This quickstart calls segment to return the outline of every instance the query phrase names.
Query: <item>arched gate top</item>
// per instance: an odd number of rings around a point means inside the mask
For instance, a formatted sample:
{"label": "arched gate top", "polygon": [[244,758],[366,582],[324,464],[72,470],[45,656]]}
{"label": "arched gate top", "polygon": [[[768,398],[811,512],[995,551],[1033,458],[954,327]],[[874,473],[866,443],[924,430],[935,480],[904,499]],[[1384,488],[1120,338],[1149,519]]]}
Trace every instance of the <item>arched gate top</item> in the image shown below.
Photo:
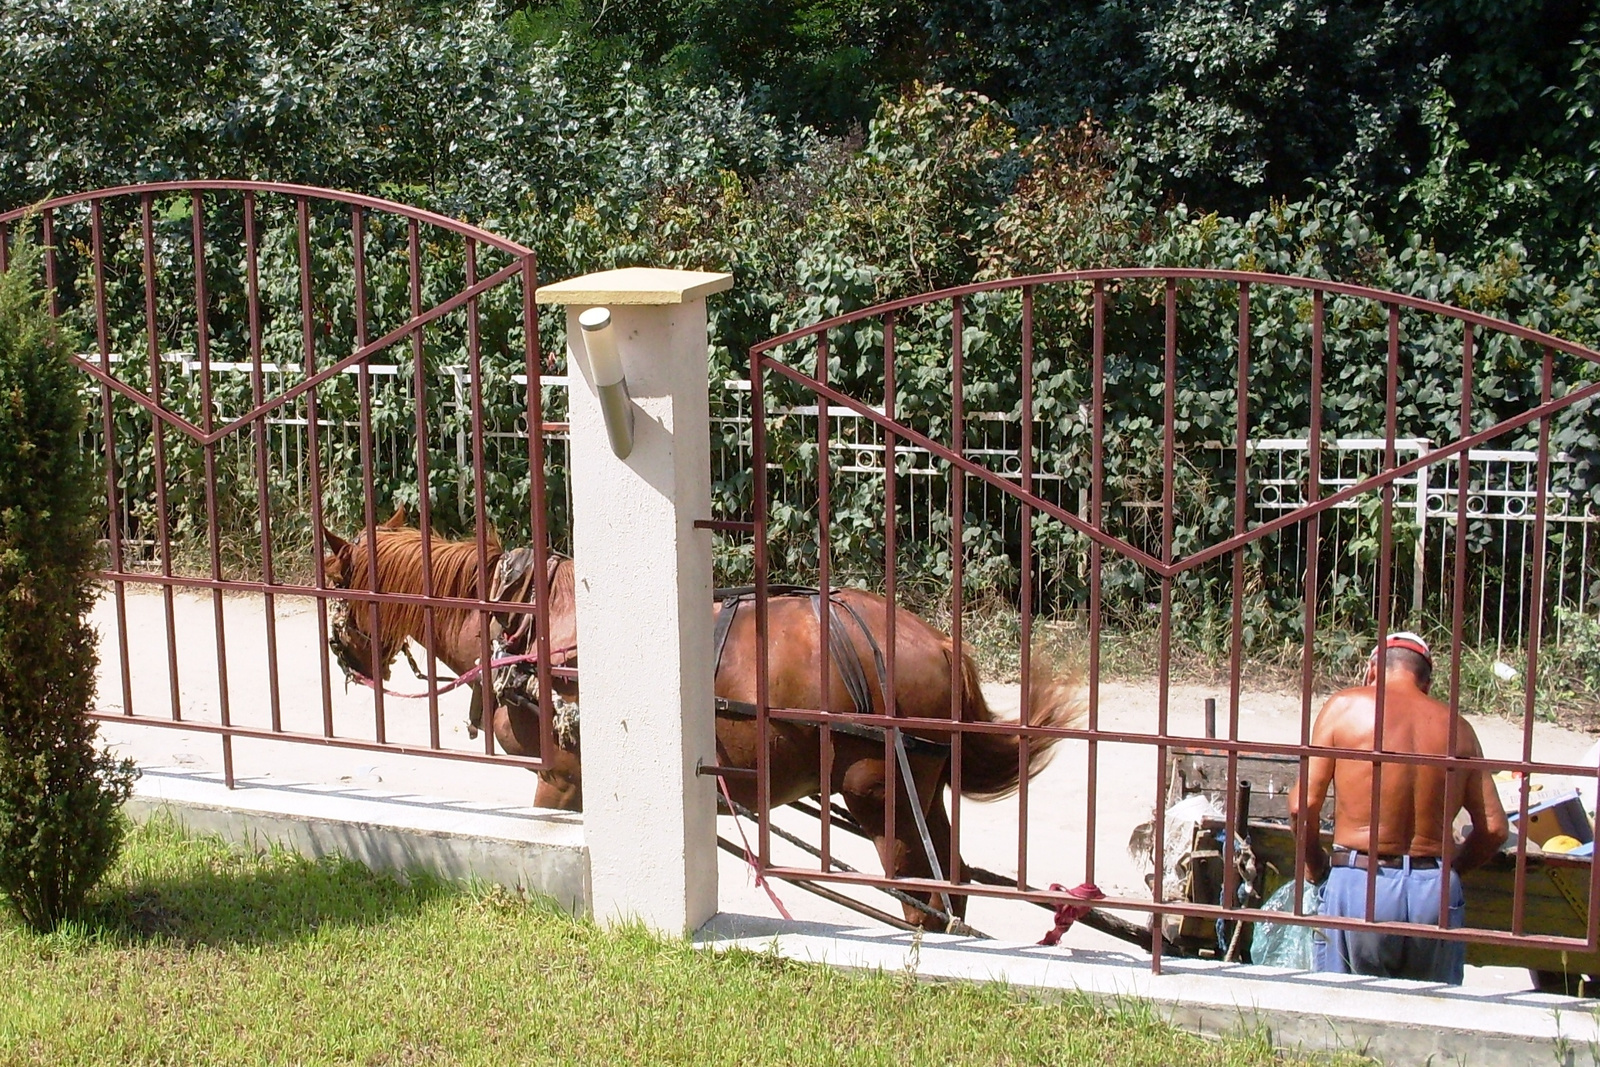
{"label": "arched gate top", "polygon": [[265,193],[335,202],[393,214],[449,231],[517,257],[532,257],[533,251],[521,244],[449,216],[385,199],[356,193],[300,184],[239,180],[181,180],[111,187],[59,197],[0,214],[0,237],[10,224],[34,214],[41,214],[78,204],[127,197],[180,193],[226,192]]}

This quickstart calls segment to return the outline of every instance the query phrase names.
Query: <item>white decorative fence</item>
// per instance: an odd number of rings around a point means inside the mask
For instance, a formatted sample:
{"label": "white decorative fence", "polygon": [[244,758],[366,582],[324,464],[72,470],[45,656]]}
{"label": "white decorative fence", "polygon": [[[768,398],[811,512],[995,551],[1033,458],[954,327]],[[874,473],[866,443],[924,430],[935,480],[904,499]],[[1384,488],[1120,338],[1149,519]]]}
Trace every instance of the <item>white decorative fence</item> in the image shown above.
{"label": "white decorative fence", "polygon": [[[1523,639],[1535,576],[1531,570],[1538,463],[1533,451],[1474,450],[1469,453],[1467,634],[1479,647],[1518,647]],[[1457,464],[1429,466],[1396,483],[1397,534],[1412,541],[1410,574],[1397,574],[1397,602],[1422,619],[1441,616],[1452,580]],[[1570,490],[1571,459],[1557,453],[1550,467],[1545,601],[1556,640],[1561,637],[1562,609],[1595,610],[1600,591],[1600,513],[1590,496]],[[898,508],[903,536],[908,542],[933,538],[948,512],[948,466],[922,449],[900,442],[895,453],[902,486]],[[1304,439],[1268,438],[1252,441],[1249,493],[1261,520],[1305,504],[1306,444]],[[1324,571],[1333,588],[1368,591],[1375,586],[1376,563],[1361,510],[1371,504],[1358,499],[1342,503],[1334,520],[1324,525]],[[733,378],[711,393],[713,486],[731,487],[750,469],[748,381]],[[566,453],[566,376],[545,376],[552,537],[558,549],[569,550],[571,485]],[[428,392],[457,414],[453,438],[431,443],[454,456],[455,518],[467,523],[472,475],[468,369],[445,367]],[[886,445],[869,422],[849,412],[830,411],[829,449],[837,476],[881,482]],[[1040,422],[1033,437],[1040,461],[1033,475],[1034,491],[1081,516],[1088,512],[1083,464]],[[976,411],[968,419],[966,455],[1006,477],[1021,480],[1020,436],[1015,416]],[[298,408],[267,419],[269,455],[295,505],[306,507],[306,413]],[[1382,454],[1382,439],[1348,438],[1329,442],[1322,463],[1320,496],[1326,496],[1376,472]],[[1002,547],[1017,543],[1020,517],[1015,504],[995,492],[968,491],[968,521]],[[1057,578],[1083,580],[1082,548],[1068,541],[1040,558],[1040,605],[1059,611],[1074,607],[1073,592],[1051,592]],[[1279,574],[1300,574],[1306,561],[1303,526],[1263,542],[1263,567]],[[521,419],[498,423],[491,415],[483,422],[487,454],[525,455],[526,427]],[[403,469],[415,456],[414,434],[373,434],[375,462],[390,469]],[[371,365],[376,411],[386,402],[405,405],[404,367]],[[321,418],[322,440],[352,447],[360,425],[351,419]],[[771,412],[796,420],[796,436],[815,440],[816,407],[796,406]],[[1159,510],[1159,500],[1130,498],[1119,502],[1133,528]],[[192,378],[200,371],[192,352],[171,352],[162,357],[171,369]],[[214,381],[251,375],[250,364],[212,363]],[[502,405],[508,410],[520,409],[526,377],[516,374],[496,384],[519,391]],[[1427,450],[1426,439],[1401,438],[1395,444],[1401,462]],[[772,480],[773,500],[801,510],[809,506],[802,494],[786,500],[782,479]],[[283,369],[263,364],[268,393]],[[733,489],[721,497],[722,509],[738,508],[739,493]],[[1336,595],[1327,606],[1336,618],[1341,608]]]}

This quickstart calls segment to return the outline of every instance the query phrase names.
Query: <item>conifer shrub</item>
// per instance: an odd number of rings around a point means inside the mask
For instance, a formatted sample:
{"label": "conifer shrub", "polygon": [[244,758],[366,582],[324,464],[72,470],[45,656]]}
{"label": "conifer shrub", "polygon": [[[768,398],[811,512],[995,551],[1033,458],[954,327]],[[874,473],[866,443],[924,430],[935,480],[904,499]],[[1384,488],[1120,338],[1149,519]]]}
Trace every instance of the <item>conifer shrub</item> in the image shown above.
{"label": "conifer shrub", "polygon": [[87,616],[93,602],[96,541],[94,476],[79,443],[86,417],[79,371],[71,364],[72,339],[45,309],[36,285],[38,251],[22,246],[0,280],[0,891],[27,926],[46,932],[81,910],[86,896],[115,859],[125,830],[120,807],[130,794],[135,768],[97,748],[97,727],[86,715],[95,694],[96,644]]}

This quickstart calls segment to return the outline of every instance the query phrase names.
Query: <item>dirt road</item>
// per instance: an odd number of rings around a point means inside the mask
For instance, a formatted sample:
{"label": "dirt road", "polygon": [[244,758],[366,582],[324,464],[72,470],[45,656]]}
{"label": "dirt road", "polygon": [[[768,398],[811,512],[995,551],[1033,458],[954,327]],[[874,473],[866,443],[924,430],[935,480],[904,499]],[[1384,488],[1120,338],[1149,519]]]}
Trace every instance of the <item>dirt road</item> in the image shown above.
{"label": "dirt road", "polygon": [[[1028,876],[1031,884],[1075,884],[1091,878],[1110,893],[1144,894],[1143,867],[1126,853],[1130,832],[1152,812],[1158,768],[1153,745],[1100,744],[1094,872],[1087,871],[1087,742],[1062,743],[1050,767],[1033,781],[1029,797]],[[167,717],[176,703],[187,720],[218,722],[222,698],[217,652],[216,611],[209,595],[174,592],[171,611],[178,640],[169,650],[163,595],[142,587],[127,594],[129,685],[125,691],[119,668],[122,636],[114,597],[102,596],[93,615],[101,636],[100,707]],[[237,776],[265,781],[340,782],[387,791],[476,801],[491,805],[530,803],[534,778],[523,769],[236,738],[234,756]],[[320,734],[325,714],[320,649],[324,646],[312,601],[280,597],[275,615],[278,673],[277,705],[284,729]],[[257,597],[228,597],[223,600],[228,703],[233,723],[266,727],[272,722],[273,695],[268,667],[266,611]],[[142,766],[221,770],[221,747],[217,737],[138,725],[106,724],[103,737]],[[1017,871],[1019,805],[1015,798],[988,804],[962,802],[961,849],[967,861],[1005,874]],[[1246,692],[1239,703],[1239,736],[1246,741],[1293,742],[1300,737],[1302,707],[1298,693]],[[1157,721],[1157,686],[1106,682],[1100,689],[1102,723],[1108,730],[1154,732]],[[1050,925],[1047,913],[1033,906],[975,899],[968,915],[974,925],[1004,939],[1036,940]],[[335,664],[326,711],[340,736],[374,738],[378,712],[372,691],[346,686]],[[1201,739],[1204,698],[1217,697],[1224,733],[1228,719],[1226,690],[1176,685],[1170,695],[1171,730]],[[722,855],[722,905],[725,910],[775,913],[737,858]],[[426,701],[387,699],[383,721],[389,741],[428,744]],[[1592,738],[1540,723],[1533,737],[1537,760],[1575,762],[1590,748]],[[459,690],[440,699],[440,742],[449,749],[479,749],[466,733],[467,694]],[[796,917],[857,922],[855,914],[790,887],[778,891]],[[1505,720],[1472,720],[1489,754],[1515,756],[1520,749],[1520,729]],[[861,869],[878,870],[869,847],[839,833],[838,857]],[[1473,971],[1468,984],[1524,988],[1522,972]],[[994,708],[1016,714],[1018,687],[987,684],[984,690]],[[1088,930],[1074,930],[1068,944],[1121,950],[1128,947]],[[401,659],[389,685],[418,692],[422,686]],[[778,823],[814,838],[815,824],[786,811]],[[802,859],[779,842],[773,855],[785,863]],[[731,818],[721,819],[723,836],[738,840]]]}

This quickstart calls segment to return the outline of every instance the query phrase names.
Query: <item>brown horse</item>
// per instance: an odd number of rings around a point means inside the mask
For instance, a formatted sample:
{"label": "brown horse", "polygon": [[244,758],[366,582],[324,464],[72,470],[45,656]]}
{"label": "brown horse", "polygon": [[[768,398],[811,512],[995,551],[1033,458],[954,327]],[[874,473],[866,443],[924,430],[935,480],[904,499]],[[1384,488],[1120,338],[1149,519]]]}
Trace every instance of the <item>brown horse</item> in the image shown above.
{"label": "brown horse", "polygon": [[[918,799],[941,871],[950,872],[950,826],[943,793],[950,780],[950,731],[920,724],[904,734],[937,744],[907,746],[916,792],[896,788],[895,836],[889,839],[885,822],[886,758],[884,741],[833,731],[831,780],[822,787],[820,730],[810,724],[770,720],[770,802],[777,806],[822,793],[840,794],[848,811],[873,838],[886,875],[925,878],[933,873],[912,809],[912,796]],[[809,596],[774,596],[769,602],[769,706],[847,712],[856,708],[836,665],[825,700],[820,692],[819,621]],[[895,717],[949,719],[954,648],[949,638],[909,611],[895,610]],[[1019,740],[1013,734],[969,732],[962,734],[960,780],[963,795],[988,801],[1011,794],[1019,782]],[[378,641],[365,639],[366,609],[350,612],[344,652],[378,678],[407,638],[424,641],[421,609],[382,604]],[[748,705],[756,700],[756,612],[742,609],[733,617],[715,679],[716,696]],[[420,532],[387,525],[377,535],[380,587],[387,592],[421,592]],[[853,611],[863,625],[843,627],[866,678],[878,678],[873,645],[886,642],[888,604],[880,597],[857,590],[838,591],[834,610]],[[1030,694],[1030,724],[1057,728],[1081,727],[1086,713],[1077,684],[1038,671]],[[478,597],[476,543],[433,540],[431,550],[434,590],[439,596]],[[475,665],[481,649],[476,612],[435,611],[434,651],[459,673]],[[581,772],[577,751],[563,748],[550,755],[534,802],[541,806],[581,810]],[[718,715],[715,728],[719,764],[737,768],[755,768],[759,741],[757,721],[747,716]],[[551,569],[551,648],[576,645],[571,560],[562,560]],[[366,588],[367,556],[360,537],[353,544],[330,535],[329,583],[344,588]],[[493,728],[501,745],[512,754],[539,755],[539,730],[535,715],[497,708]],[[972,660],[962,652],[959,666],[961,719],[968,722],[1003,722],[986,704]],[[727,782],[735,801],[751,809],[757,805],[756,782],[735,777]],[[1030,744],[1029,774],[1046,764],[1056,739],[1039,737]],[[886,715],[882,685],[870,684],[872,713]],[[906,921],[924,923],[925,914],[906,904]],[[964,915],[965,897],[951,897],[952,910]],[[576,689],[566,689],[562,698],[576,701]]]}
{"label": "brown horse", "polygon": [[[394,659],[411,639],[430,651],[458,677],[476,666],[482,653],[482,614],[468,609],[437,608],[427,613],[419,604],[378,604],[377,640],[369,638],[370,612],[365,602],[346,603],[343,617],[333,626],[329,644],[346,671],[379,682],[387,679]],[[421,530],[406,526],[404,511],[398,511],[375,531],[377,589],[386,592],[420,595],[424,592]],[[434,536],[430,539],[428,561],[433,595],[454,599],[480,599],[477,540],[451,541]],[[535,794],[535,806],[581,811],[581,783],[576,751],[559,748],[546,759]],[[327,582],[332,588],[368,590],[369,558],[364,531],[351,543],[324,529],[329,552],[324,561]],[[571,560],[554,558],[550,584],[551,649],[570,648],[576,645],[575,608]],[[510,755],[540,757],[539,724],[536,717],[502,705],[488,724],[501,748]],[[503,551],[496,537],[489,538],[485,570],[491,581]],[[576,687],[568,681],[552,680],[565,699],[577,701]],[[474,686],[474,727],[478,726],[477,714],[478,688]],[[569,655],[557,662],[575,666],[575,657]]]}

